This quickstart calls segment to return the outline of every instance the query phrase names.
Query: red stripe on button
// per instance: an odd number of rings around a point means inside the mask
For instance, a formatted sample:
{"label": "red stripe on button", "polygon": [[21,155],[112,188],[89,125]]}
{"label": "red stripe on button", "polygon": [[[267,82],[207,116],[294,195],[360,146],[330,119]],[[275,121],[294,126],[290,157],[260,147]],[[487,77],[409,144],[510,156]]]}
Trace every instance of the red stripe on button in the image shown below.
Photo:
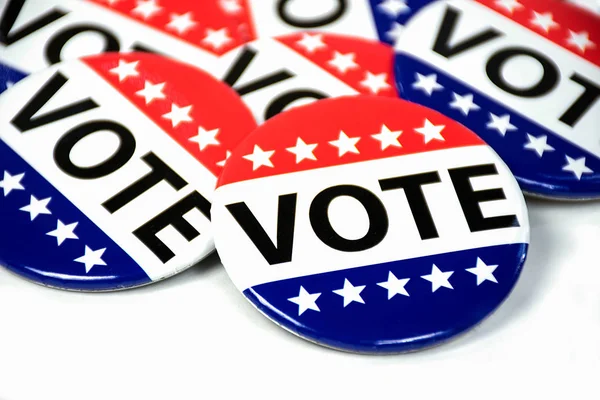
{"label": "red stripe on button", "polygon": [[[600,67],[600,19],[592,14],[584,11],[565,2],[553,0],[519,0],[511,2],[499,0],[475,0],[487,7],[501,14],[534,32],[594,64]],[[552,20],[557,24],[549,27],[547,32],[541,26],[533,23],[536,13],[551,15]],[[503,4],[513,3],[513,7]]]}
{"label": "red stripe on button", "polygon": [[[219,179],[218,186],[259,178],[379,159],[452,148],[485,144],[480,138],[462,125],[428,108],[401,100],[375,96],[348,96],[340,98],[323,100],[313,104],[292,109],[273,118],[258,128],[239,145],[231,156],[225,169]],[[341,131],[353,142],[357,152],[349,151],[340,156],[340,149],[329,142],[340,140]],[[402,148],[372,137],[388,130],[392,132],[403,131],[397,138]],[[288,149],[298,147],[298,138],[305,145],[311,146],[313,157],[304,157],[298,162],[297,154]],[[426,136],[416,130],[429,125],[442,128],[440,132],[442,139],[433,138],[433,133],[426,143]],[[262,154],[264,164],[252,162],[252,158]],[[307,156],[311,153],[305,151],[303,155]]]}
{"label": "red stripe on button", "polygon": [[85,0],[101,6],[122,15],[129,19],[153,28],[216,55],[221,55],[234,48],[246,42],[245,26],[241,24],[237,16],[241,11],[235,7],[235,3],[242,7],[242,2],[237,2],[230,0],[209,1],[189,0]]}
{"label": "red stripe on button", "polygon": [[[234,90],[201,70],[173,60],[146,53],[131,53],[125,54],[109,53],[104,55],[88,57],[81,60],[105,80],[193,156],[215,176],[221,174],[223,162],[240,141],[256,128],[256,123],[251,113]],[[164,117],[173,110],[173,105],[180,108],[191,106],[188,114],[190,121],[182,121],[173,128],[174,121]],[[165,98],[156,98],[147,103],[151,96],[144,97],[139,93],[148,85],[158,85],[163,83],[162,92]],[[121,63],[135,63],[138,76],[124,76],[122,81],[114,69]],[[218,144],[206,139],[208,135],[201,140],[195,139],[200,132],[216,130],[215,137]]]}
{"label": "red stripe on button", "polygon": [[[398,96],[393,80],[393,62],[394,52],[391,46],[375,41],[348,36],[316,32],[303,32],[274,38],[301,55],[355,89],[358,93],[394,97]],[[353,60],[356,66],[352,66],[336,63],[336,60]]]}

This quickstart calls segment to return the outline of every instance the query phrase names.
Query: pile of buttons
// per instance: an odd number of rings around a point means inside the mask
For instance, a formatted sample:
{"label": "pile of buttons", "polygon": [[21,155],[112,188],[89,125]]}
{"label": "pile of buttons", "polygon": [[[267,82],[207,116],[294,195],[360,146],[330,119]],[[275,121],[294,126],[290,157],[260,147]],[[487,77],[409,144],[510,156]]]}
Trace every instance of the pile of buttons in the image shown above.
{"label": "pile of buttons", "polygon": [[265,317],[302,338],[327,347],[359,353],[402,353],[438,345],[473,328],[498,308],[514,288],[526,260],[529,242],[529,223],[524,194],[559,201],[600,199],[600,5],[582,0],[335,0],[6,0],[0,8],[0,265],[33,282],[58,289],[92,292],[130,289],[163,280],[199,263],[215,249],[234,285]]}

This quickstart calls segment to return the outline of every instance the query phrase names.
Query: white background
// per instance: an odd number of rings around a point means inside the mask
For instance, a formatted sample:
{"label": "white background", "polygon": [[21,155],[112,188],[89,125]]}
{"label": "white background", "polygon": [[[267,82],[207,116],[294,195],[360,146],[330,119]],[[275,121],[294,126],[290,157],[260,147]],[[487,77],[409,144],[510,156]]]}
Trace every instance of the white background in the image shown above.
{"label": "white background", "polygon": [[123,400],[252,399],[434,399],[489,400],[500,399],[542,399],[546,397],[583,400],[600,398],[600,203],[560,203],[529,200],[532,245],[527,262],[514,292],[495,314],[470,333],[440,347],[410,354],[387,356],[354,355],[323,348],[296,337],[272,324],[250,305],[229,280],[216,255],[176,277],[151,286],[118,293],[98,294],[78,294],[40,287],[0,269],[0,400]]}
{"label": "white background", "polygon": [[226,398],[269,399],[431,399],[519,399],[530,398],[600,399],[600,203],[563,203],[529,200],[532,242],[528,260],[514,292],[497,312],[470,333],[440,347],[410,354],[387,356],[371,356],[348,354],[314,345],[277,327],[253,308],[230,282],[216,255],[178,276],[157,284],[119,293],[97,294],[72,293],[36,286],[0,268],[0,400],[217,399]]}

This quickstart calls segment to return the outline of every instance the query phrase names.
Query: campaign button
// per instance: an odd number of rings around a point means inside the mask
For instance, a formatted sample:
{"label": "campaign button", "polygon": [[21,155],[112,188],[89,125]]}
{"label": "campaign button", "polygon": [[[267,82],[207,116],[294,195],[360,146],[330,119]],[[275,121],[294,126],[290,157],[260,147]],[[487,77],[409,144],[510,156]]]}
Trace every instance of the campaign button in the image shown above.
{"label": "campaign button", "polygon": [[565,2],[553,0],[478,0],[474,1],[440,1],[425,8],[408,23],[396,47],[395,70],[397,84],[403,97],[441,112],[465,125],[491,145],[507,164],[526,193],[539,196],[574,200],[600,197],[600,141],[597,135],[600,116],[600,18]]}
{"label": "campaign button", "polygon": [[351,35],[380,41],[393,45],[400,36],[404,25],[417,11],[434,0],[331,0],[327,1],[319,0],[220,0],[221,4],[229,9],[229,13],[237,17],[245,30],[248,38],[252,39],[282,35],[298,31],[315,30],[324,32]]}
{"label": "campaign button", "polygon": [[60,63],[25,78],[0,97],[0,264],[34,282],[62,289],[89,291],[119,290],[147,284],[169,277],[190,267],[214,250],[210,213],[210,204],[218,175],[232,150],[256,125],[251,113],[232,89],[205,72],[177,61],[146,53],[108,53]]}
{"label": "campaign button", "polygon": [[457,122],[434,111],[407,101],[371,96],[347,96],[298,107],[268,121],[246,138],[234,151],[219,178],[211,211],[217,250],[233,283],[259,311],[277,324],[309,341],[346,351],[385,353],[412,351],[439,344],[472,328],[496,309],[509,294],[519,277],[528,249],[529,225],[524,198],[512,174],[495,152],[476,135]]}
{"label": "campaign button", "polygon": [[393,78],[393,59],[394,55],[392,47],[376,41],[342,35],[314,32],[298,32],[273,38],[261,38],[231,51],[220,58],[211,72],[220,79],[234,88],[249,107],[259,123],[295,106],[326,98],[357,94],[370,94],[379,96],[398,97]]}
{"label": "campaign button", "polygon": [[206,69],[216,58],[243,43],[243,33],[238,22],[225,12],[217,1],[171,0],[7,0],[0,7],[0,59],[6,60],[22,71],[29,73],[34,72],[61,61],[111,51],[117,52],[146,51],[169,56]]}
{"label": "campaign button", "polygon": [[0,93],[1,93],[10,88],[17,82],[24,78],[25,74],[5,64],[0,61]]}

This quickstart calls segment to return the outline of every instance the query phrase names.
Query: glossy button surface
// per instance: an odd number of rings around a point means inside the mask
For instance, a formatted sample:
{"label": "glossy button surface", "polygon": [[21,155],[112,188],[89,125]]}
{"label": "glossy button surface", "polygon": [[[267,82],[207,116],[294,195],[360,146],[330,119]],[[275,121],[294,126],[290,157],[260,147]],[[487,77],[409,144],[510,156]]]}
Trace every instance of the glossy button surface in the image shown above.
{"label": "glossy button surface", "polygon": [[396,46],[396,81],[403,97],[441,112],[470,128],[494,148],[512,170],[523,190],[532,195],[574,200],[600,197],[600,143],[598,132],[600,120],[600,19],[593,14],[559,0],[478,0],[474,1],[440,1],[425,8],[409,22]]}
{"label": "glossy button surface", "polygon": [[145,53],[108,54],[64,62],[25,78],[0,96],[0,264],[32,281],[57,288],[91,291],[116,290],[143,285],[169,277],[193,265],[214,250],[210,213],[210,203],[218,175],[231,151],[256,125],[251,113],[232,89],[201,70],[169,59]]}
{"label": "glossy button surface", "polygon": [[529,225],[524,199],[515,179],[496,153],[471,131],[439,113],[406,101],[370,96],[357,96],[325,100],[291,110],[270,120],[245,139],[232,154],[219,179],[211,211],[217,250],[234,284],[253,305],[276,324],[308,340],[344,351],[388,353],[417,350],[441,343],[475,326],[500,305],[514,287],[524,263],[529,241]]}

